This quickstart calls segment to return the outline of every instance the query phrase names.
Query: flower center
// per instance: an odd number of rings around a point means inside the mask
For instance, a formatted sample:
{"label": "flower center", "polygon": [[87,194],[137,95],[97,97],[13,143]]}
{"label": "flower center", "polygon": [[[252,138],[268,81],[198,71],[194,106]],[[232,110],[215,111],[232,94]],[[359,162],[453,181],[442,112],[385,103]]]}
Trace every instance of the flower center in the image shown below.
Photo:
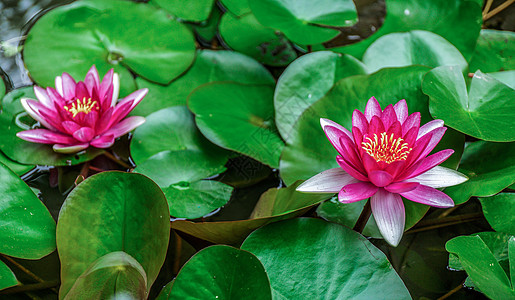
{"label": "flower center", "polygon": [[389,164],[396,161],[405,160],[412,149],[408,145],[402,138],[394,138],[393,132],[389,137],[386,132],[380,133],[380,138],[376,133],[372,137],[366,137],[365,141],[362,142],[362,149],[378,162],[384,162]]}
{"label": "flower center", "polygon": [[87,98],[86,100],[85,96],[82,100],[78,99],[77,98],[76,102],[72,103],[71,106],[69,105],[63,107],[64,109],[72,114],[72,117],[76,117],[78,113],[82,112],[86,114],[90,113],[93,109],[99,110],[99,108],[97,104],[97,101],[92,101],[91,98]]}

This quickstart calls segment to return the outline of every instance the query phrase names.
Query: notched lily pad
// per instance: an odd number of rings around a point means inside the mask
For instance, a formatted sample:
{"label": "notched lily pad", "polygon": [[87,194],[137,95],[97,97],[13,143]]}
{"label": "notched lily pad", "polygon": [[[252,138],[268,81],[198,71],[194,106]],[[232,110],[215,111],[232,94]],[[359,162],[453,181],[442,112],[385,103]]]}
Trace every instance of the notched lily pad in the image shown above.
{"label": "notched lily pad", "polygon": [[484,215],[488,222],[495,230],[513,235],[515,235],[515,193],[501,193],[494,196],[486,198],[481,198],[479,199],[481,203],[483,210]]}
{"label": "notched lily pad", "polygon": [[502,31],[486,29],[482,29],[480,33],[474,53],[469,63],[470,71],[473,72],[480,70],[485,73],[502,71],[507,70],[515,70],[515,33],[510,31]]}

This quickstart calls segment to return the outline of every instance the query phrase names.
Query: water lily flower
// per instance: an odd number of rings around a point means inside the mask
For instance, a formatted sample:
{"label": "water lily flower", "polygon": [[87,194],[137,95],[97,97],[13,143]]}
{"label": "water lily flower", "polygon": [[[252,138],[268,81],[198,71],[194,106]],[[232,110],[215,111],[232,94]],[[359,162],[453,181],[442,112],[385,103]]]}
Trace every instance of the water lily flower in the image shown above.
{"label": "water lily flower", "polygon": [[437,166],[455,152],[449,149],[429,155],[441,139],[446,130],[442,120],[434,120],[420,127],[420,113],[416,112],[409,115],[406,100],[401,100],[394,105],[388,105],[383,111],[374,96],[367,103],[364,114],[358,110],[354,111],[352,118],[352,133],[340,125],[328,119],[321,119],[321,125],[328,139],[339,154],[336,158],[339,168],[330,169],[318,174],[306,181],[296,189],[301,192],[328,193],[338,193],[338,200],[343,203],[350,203],[370,198],[372,213],[382,235],[388,243],[394,246],[398,245],[405,227],[405,210],[401,196],[412,201],[436,207],[445,208],[454,206],[453,200],[444,193],[436,189],[462,183],[469,178],[453,169]]}
{"label": "water lily flower", "polygon": [[134,109],[147,93],[149,89],[139,89],[118,102],[119,84],[119,77],[112,69],[108,71],[101,81],[94,64],[87,73],[84,81],[76,82],[67,72],[55,78],[55,89],[50,87],[45,89],[34,85],[34,91],[38,100],[23,98],[21,103],[28,114],[46,128],[34,129],[18,132],[17,136],[27,141],[53,145],[53,150],[60,153],[75,153],[91,146],[98,148],[107,148],[113,145],[115,139],[129,132],[145,122],[145,118],[138,116],[125,117]]}

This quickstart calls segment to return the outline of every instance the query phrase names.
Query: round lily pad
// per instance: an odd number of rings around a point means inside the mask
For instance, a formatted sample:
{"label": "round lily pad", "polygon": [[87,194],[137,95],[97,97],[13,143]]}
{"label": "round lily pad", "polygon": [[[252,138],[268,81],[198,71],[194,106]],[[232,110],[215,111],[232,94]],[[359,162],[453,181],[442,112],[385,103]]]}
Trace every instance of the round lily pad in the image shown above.
{"label": "round lily pad", "polygon": [[476,70],[480,70],[485,73],[502,71],[507,70],[515,70],[515,33],[510,31],[502,31],[486,29],[482,29],[480,33],[474,53],[469,64],[470,72],[475,72]]}
{"label": "round lily pad", "polygon": [[411,299],[409,292],[383,253],[362,236],[349,228],[317,219],[309,218],[299,218],[267,225],[253,232],[244,242],[241,247],[257,256],[264,266],[269,278],[274,298],[285,299]]}
{"label": "round lily pad", "polygon": [[229,81],[238,82],[246,84],[268,84],[273,86],[275,82],[274,79],[267,69],[253,59],[237,52],[226,51],[198,50],[197,57],[192,67],[182,76],[165,86],[150,82],[142,78],[138,77],[136,81],[139,88],[148,88],[149,92],[143,101],[133,110],[132,114],[136,115],[145,116],[160,109],[171,106],[185,105],[189,94],[196,88],[205,83],[219,81]]}
{"label": "round lily pad", "polygon": [[483,209],[484,215],[488,222],[495,230],[513,235],[515,235],[515,193],[501,193],[494,196],[486,198],[479,198]]}
{"label": "round lily pad", "polygon": [[515,70],[512,70],[508,71],[503,71],[490,73],[486,74],[494,78],[503,83],[509,87],[513,89],[515,89]]}
{"label": "round lily pad", "polygon": [[86,0],[55,8],[44,15],[35,23],[28,33],[23,52],[24,62],[32,78],[41,86],[53,86],[55,77],[66,71],[75,78],[82,78],[94,63],[101,74],[113,67],[120,76],[120,95],[128,94],[135,88],[134,81],[130,71],[145,78],[165,85],[186,70],[195,58],[195,47],[193,35],[185,26],[170,18],[164,11],[147,4],[116,0]]}
{"label": "round lily pad", "polygon": [[20,179],[17,175],[4,165],[0,163],[0,192],[1,196],[0,203],[0,238],[3,242],[0,245],[0,253],[15,257],[26,259],[39,259],[55,250],[55,222],[46,207],[37,197],[28,185]]}
{"label": "round lily pad", "polygon": [[386,16],[383,25],[373,34],[369,37],[357,43],[332,49],[333,51],[350,54],[360,60],[368,47],[375,41],[381,37],[393,32],[404,32],[412,30],[426,30],[438,34],[454,45],[466,59],[470,59],[474,51],[477,39],[481,28],[482,20],[482,2],[475,0],[442,0],[422,1],[400,0],[386,0]]}
{"label": "round lily pad", "polygon": [[283,66],[287,65],[297,57],[297,55],[290,42],[286,39],[282,33],[278,32],[271,28],[261,25],[252,13],[248,13],[239,17],[227,13],[222,16],[219,27],[220,34],[224,42],[232,49],[250,56],[265,64],[273,66]]}
{"label": "round lily pad", "polygon": [[315,2],[308,0],[298,0],[294,1],[286,0],[249,0],[248,3],[253,13],[259,21],[265,26],[277,29],[283,32],[289,39],[298,44],[307,45],[319,44],[327,41],[337,36],[340,32],[332,27],[338,27],[351,26],[357,22],[357,13],[353,0],[320,0]]}
{"label": "round lily pad", "polygon": [[275,118],[277,127],[283,138],[287,138],[295,123],[303,112],[312,104],[324,96],[333,86],[338,80],[350,76],[360,74],[366,74],[365,66],[358,60],[348,55],[340,54],[328,51],[320,51],[307,54],[302,56],[289,65],[278,80],[274,96],[274,103],[276,114]]}
{"label": "round lily pad", "polygon": [[195,1],[173,0],[153,0],[150,2],[156,4],[165,10],[172,15],[178,18],[186,21],[199,22],[206,20],[210,14],[214,4],[214,0],[199,0]]}
{"label": "round lily pad", "polygon": [[165,198],[159,187],[150,179],[140,174],[119,172],[103,172],[88,178],[77,186],[67,197],[60,211],[57,228],[57,246],[61,263],[61,282],[60,295],[61,299],[69,292],[75,282],[90,266],[94,261],[111,252],[118,251],[123,251],[130,255],[142,266],[146,273],[147,292],[155,280],[164,261],[168,245],[170,228],[169,219],[169,209]]}
{"label": "round lily pad", "polygon": [[31,129],[35,122],[25,111],[21,104],[20,99],[25,97],[35,99],[35,97],[32,87],[24,87],[10,92],[2,99],[2,110],[0,114],[0,149],[9,159],[21,164],[30,166],[24,167],[16,165],[17,170],[22,172],[27,169],[31,168],[35,165],[66,166],[75,165],[92,159],[99,155],[103,154],[105,150],[91,147],[84,152],[80,152],[76,154],[68,155],[57,153],[53,150],[51,145],[28,142],[17,137],[15,134],[21,131]]}
{"label": "round lily pad", "polygon": [[251,12],[250,7],[247,1],[235,0],[220,0],[220,1],[227,10],[231,13],[237,16],[240,16],[247,13]]}
{"label": "round lily pad", "polygon": [[468,66],[466,61],[456,47],[440,36],[429,31],[417,30],[401,33],[392,33],[381,37],[372,43],[366,51],[363,57],[363,61],[370,72],[374,72],[380,69],[390,67],[399,67],[413,65],[422,65],[434,68],[440,66],[458,65],[464,72]]}
{"label": "round lily pad", "polygon": [[200,251],[187,262],[180,271],[174,281],[169,294],[169,299],[223,299],[232,300],[245,299],[250,297],[253,299],[272,299],[271,291],[267,274],[258,258],[249,252],[228,246],[222,245],[216,245],[204,249]]}
{"label": "round lily pad", "polygon": [[10,287],[18,285],[19,283],[15,275],[9,267],[4,263],[0,261],[0,290]]}
{"label": "round lily pad", "polygon": [[430,71],[424,79],[422,86],[423,92],[430,97],[430,110],[433,117],[444,120],[446,125],[466,134],[484,140],[498,142],[515,141],[515,104],[512,100],[515,96],[515,90],[487,75],[477,71],[471,81],[469,91],[460,69],[456,67],[439,67]]}
{"label": "round lily pad", "polygon": [[273,90],[269,85],[246,85],[234,83],[211,83],[196,89],[190,96],[188,104],[189,108],[196,116],[195,121],[201,132],[211,141],[221,147],[244,154],[272,167],[278,167],[280,153],[284,145],[279,135],[274,123]]}

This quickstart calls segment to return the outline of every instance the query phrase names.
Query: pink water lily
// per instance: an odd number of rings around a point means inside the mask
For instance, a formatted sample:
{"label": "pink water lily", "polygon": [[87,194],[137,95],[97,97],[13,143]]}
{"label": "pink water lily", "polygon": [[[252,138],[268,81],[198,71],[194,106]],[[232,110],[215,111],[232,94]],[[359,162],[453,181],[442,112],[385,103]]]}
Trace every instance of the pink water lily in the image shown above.
{"label": "pink water lily", "polygon": [[394,246],[398,245],[403,233],[405,224],[405,211],[401,196],[412,201],[436,207],[446,208],[454,206],[453,200],[444,193],[436,189],[462,183],[467,180],[466,176],[454,170],[439,165],[455,152],[449,148],[430,155],[429,154],[439,142],[446,131],[442,120],[434,120],[420,127],[420,113],[416,112],[409,116],[406,101],[402,100],[394,105],[389,105],[383,110],[373,96],[366,105],[365,114],[355,109],[352,119],[352,132],[332,121],[321,118],[321,125],[330,142],[339,154],[335,159],[341,168],[329,169],[307,180],[296,189],[301,192],[328,193],[338,193],[338,200],[343,203],[350,203],[370,198],[372,212],[379,229],[386,241]]}
{"label": "pink water lily", "polygon": [[97,68],[93,65],[87,73],[84,81],[76,82],[67,72],[55,78],[55,89],[50,87],[45,89],[34,85],[34,91],[38,100],[23,98],[21,103],[28,114],[46,128],[28,130],[17,133],[17,136],[27,141],[53,145],[53,150],[62,153],[74,153],[92,146],[98,148],[107,148],[113,145],[115,139],[129,132],[145,122],[145,118],[138,116],[133,116],[125,118],[147,94],[148,89],[139,89],[118,102],[119,84],[119,77],[111,68],[100,82]]}

